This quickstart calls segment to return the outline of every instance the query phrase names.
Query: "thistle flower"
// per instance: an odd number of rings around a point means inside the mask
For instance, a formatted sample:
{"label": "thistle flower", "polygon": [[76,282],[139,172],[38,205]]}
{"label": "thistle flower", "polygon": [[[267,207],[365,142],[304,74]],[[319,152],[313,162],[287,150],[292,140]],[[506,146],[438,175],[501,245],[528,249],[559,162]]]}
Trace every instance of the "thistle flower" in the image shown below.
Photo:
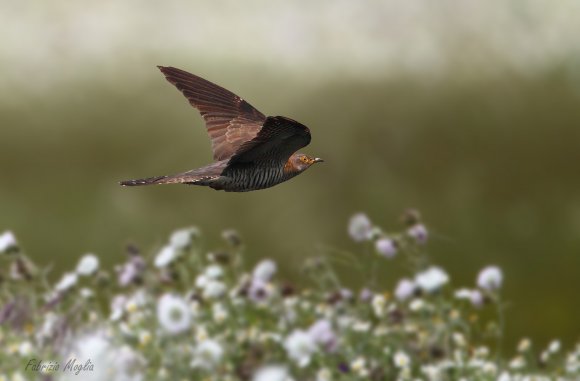
{"label": "thistle flower", "polygon": [[253,279],[258,279],[264,282],[269,282],[276,272],[277,271],[277,267],[275,262],[269,259],[265,259],[258,263],[254,269],[253,274]]}
{"label": "thistle flower", "polygon": [[309,328],[308,333],[314,342],[321,346],[325,350],[329,352],[334,352],[337,348],[338,341],[336,335],[333,330],[330,321],[326,320],[318,320]]}
{"label": "thistle flower", "polygon": [[203,369],[210,370],[214,369],[220,363],[224,353],[222,346],[216,341],[212,339],[206,339],[197,345],[194,351],[194,357],[190,365],[194,368],[199,368]]}
{"label": "thistle flower", "polygon": [[193,238],[199,236],[200,233],[198,229],[194,227],[188,228],[178,230],[172,233],[169,241],[170,245],[176,249],[186,249],[191,245]]}
{"label": "thistle flower", "polygon": [[402,278],[398,283],[394,293],[396,298],[401,301],[407,300],[409,298],[414,295],[417,288],[417,285],[412,281],[406,278]]}
{"label": "thistle flower", "polygon": [[449,281],[449,277],[445,271],[439,267],[432,266],[428,269],[416,275],[415,280],[416,284],[424,291],[430,293],[438,290]]}
{"label": "thistle flower", "polygon": [[465,288],[464,288],[457,290],[454,295],[456,299],[461,299],[470,301],[473,306],[478,307],[482,306],[484,302],[484,299],[482,293],[478,290],[473,290]]}
{"label": "thistle flower", "polygon": [[482,289],[489,291],[493,291],[498,289],[501,287],[503,276],[500,268],[496,266],[488,266],[480,271],[477,280],[477,285]]}
{"label": "thistle flower", "polygon": [[76,271],[77,274],[83,276],[88,276],[94,274],[98,270],[99,266],[99,261],[98,257],[93,254],[87,254],[81,258],[77,266]]}
{"label": "thistle flower", "polygon": [[382,256],[389,259],[394,258],[397,252],[397,247],[395,241],[391,239],[387,238],[379,238],[375,243],[375,250]]}
{"label": "thistle flower", "polygon": [[298,366],[302,368],[310,364],[311,356],[317,351],[316,344],[310,335],[306,332],[302,330],[295,330],[285,339],[284,346],[290,359],[296,362]]}
{"label": "thistle flower", "polygon": [[418,223],[410,227],[407,231],[408,236],[414,239],[417,243],[421,244],[425,244],[427,242],[428,236],[428,232],[426,228],[423,224]]}
{"label": "thistle flower", "polygon": [[116,267],[117,277],[118,282],[120,286],[124,287],[132,283],[136,282],[140,279],[142,274],[146,267],[146,262],[140,255],[136,254],[131,254],[129,260],[125,264]]}
{"label": "thistle flower", "polygon": [[203,293],[202,294],[204,298],[209,299],[217,299],[221,297],[226,293],[227,289],[226,285],[222,282],[217,280],[209,280],[203,289]]}
{"label": "thistle flower", "polygon": [[187,303],[180,297],[170,294],[164,294],[159,300],[157,310],[157,318],[163,330],[171,335],[175,335],[183,332],[189,329],[191,325],[191,312]]}
{"label": "thistle flower", "polygon": [[363,213],[358,213],[351,217],[348,227],[348,232],[352,239],[358,242],[370,240],[372,235],[372,230],[373,228],[371,222],[367,216]]}
{"label": "thistle flower", "polygon": [[0,253],[5,253],[12,249],[17,248],[18,244],[14,235],[11,231],[5,231],[4,233],[0,234]]}

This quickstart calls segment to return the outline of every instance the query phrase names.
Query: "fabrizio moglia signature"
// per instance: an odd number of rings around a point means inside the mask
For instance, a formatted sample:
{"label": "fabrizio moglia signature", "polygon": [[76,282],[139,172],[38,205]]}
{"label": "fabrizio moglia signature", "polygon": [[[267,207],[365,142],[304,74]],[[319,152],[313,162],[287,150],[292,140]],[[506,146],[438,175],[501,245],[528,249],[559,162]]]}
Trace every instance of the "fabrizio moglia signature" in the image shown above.
{"label": "fabrizio moglia signature", "polygon": [[64,373],[74,373],[76,376],[82,372],[92,372],[94,369],[94,363],[89,359],[83,362],[75,358],[70,358],[61,368],[61,363],[57,361],[49,361],[39,360],[34,358],[29,360],[26,366],[25,371],[29,371],[47,373],[57,372],[60,371]]}

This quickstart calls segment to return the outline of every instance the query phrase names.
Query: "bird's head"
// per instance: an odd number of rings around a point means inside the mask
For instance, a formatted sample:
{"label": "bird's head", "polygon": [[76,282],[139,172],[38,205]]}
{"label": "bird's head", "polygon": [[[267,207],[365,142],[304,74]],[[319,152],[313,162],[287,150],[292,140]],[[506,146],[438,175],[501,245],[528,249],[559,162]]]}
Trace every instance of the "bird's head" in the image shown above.
{"label": "bird's head", "polygon": [[320,158],[311,157],[307,155],[300,153],[296,153],[289,159],[289,163],[294,171],[298,172],[302,172],[307,169],[311,166],[316,163],[325,161]]}

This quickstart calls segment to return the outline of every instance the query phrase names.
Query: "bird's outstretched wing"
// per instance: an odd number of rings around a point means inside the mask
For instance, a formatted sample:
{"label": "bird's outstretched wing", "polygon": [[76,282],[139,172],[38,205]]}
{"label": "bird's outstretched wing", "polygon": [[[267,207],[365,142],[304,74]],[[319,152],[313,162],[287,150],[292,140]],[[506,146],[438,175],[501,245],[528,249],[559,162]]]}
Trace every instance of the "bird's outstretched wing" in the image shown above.
{"label": "bird's outstretched wing", "polygon": [[253,139],[241,145],[229,161],[229,164],[238,163],[262,161],[273,161],[286,162],[291,155],[301,148],[307,146],[311,140],[310,130],[305,126],[291,119],[280,116],[276,116],[267,118],[263,126]]}
{"label": "bird's outstretched wing", "polygon": [[238,151],[243,144],[256,138],[266,119],[263,114],[237,95],[215,84],[197,76],[176,68],[158,66],[169,82],[176,86],[189,101],[192,106],[199,110],[205,121],[206,127],[211,140],[213,155],[215,161],[228,159]]}

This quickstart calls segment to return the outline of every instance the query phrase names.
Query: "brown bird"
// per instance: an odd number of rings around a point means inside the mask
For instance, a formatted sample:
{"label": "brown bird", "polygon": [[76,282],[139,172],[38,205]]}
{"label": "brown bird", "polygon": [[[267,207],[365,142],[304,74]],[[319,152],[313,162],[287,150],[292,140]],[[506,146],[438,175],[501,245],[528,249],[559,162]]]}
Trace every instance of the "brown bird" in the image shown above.
{"label": "brown bird", "polygon": [[225,89],[200,77],[176,68],[158,66],[168,81],[174,85],[202,115],[212,144],[214,162],[204,167],[173,175],[123,181],[119,184],[126,186],[183,183],[181,184],[208,186],[216,190],[223,190],[227,192],[244,192],[268,188],[288,180],[303,172],[315,163],[322,162],[322,159],[295,152],[310,143],[311,137],[309,129],[298,122],[282,116],[265,116],[240,97]]}

